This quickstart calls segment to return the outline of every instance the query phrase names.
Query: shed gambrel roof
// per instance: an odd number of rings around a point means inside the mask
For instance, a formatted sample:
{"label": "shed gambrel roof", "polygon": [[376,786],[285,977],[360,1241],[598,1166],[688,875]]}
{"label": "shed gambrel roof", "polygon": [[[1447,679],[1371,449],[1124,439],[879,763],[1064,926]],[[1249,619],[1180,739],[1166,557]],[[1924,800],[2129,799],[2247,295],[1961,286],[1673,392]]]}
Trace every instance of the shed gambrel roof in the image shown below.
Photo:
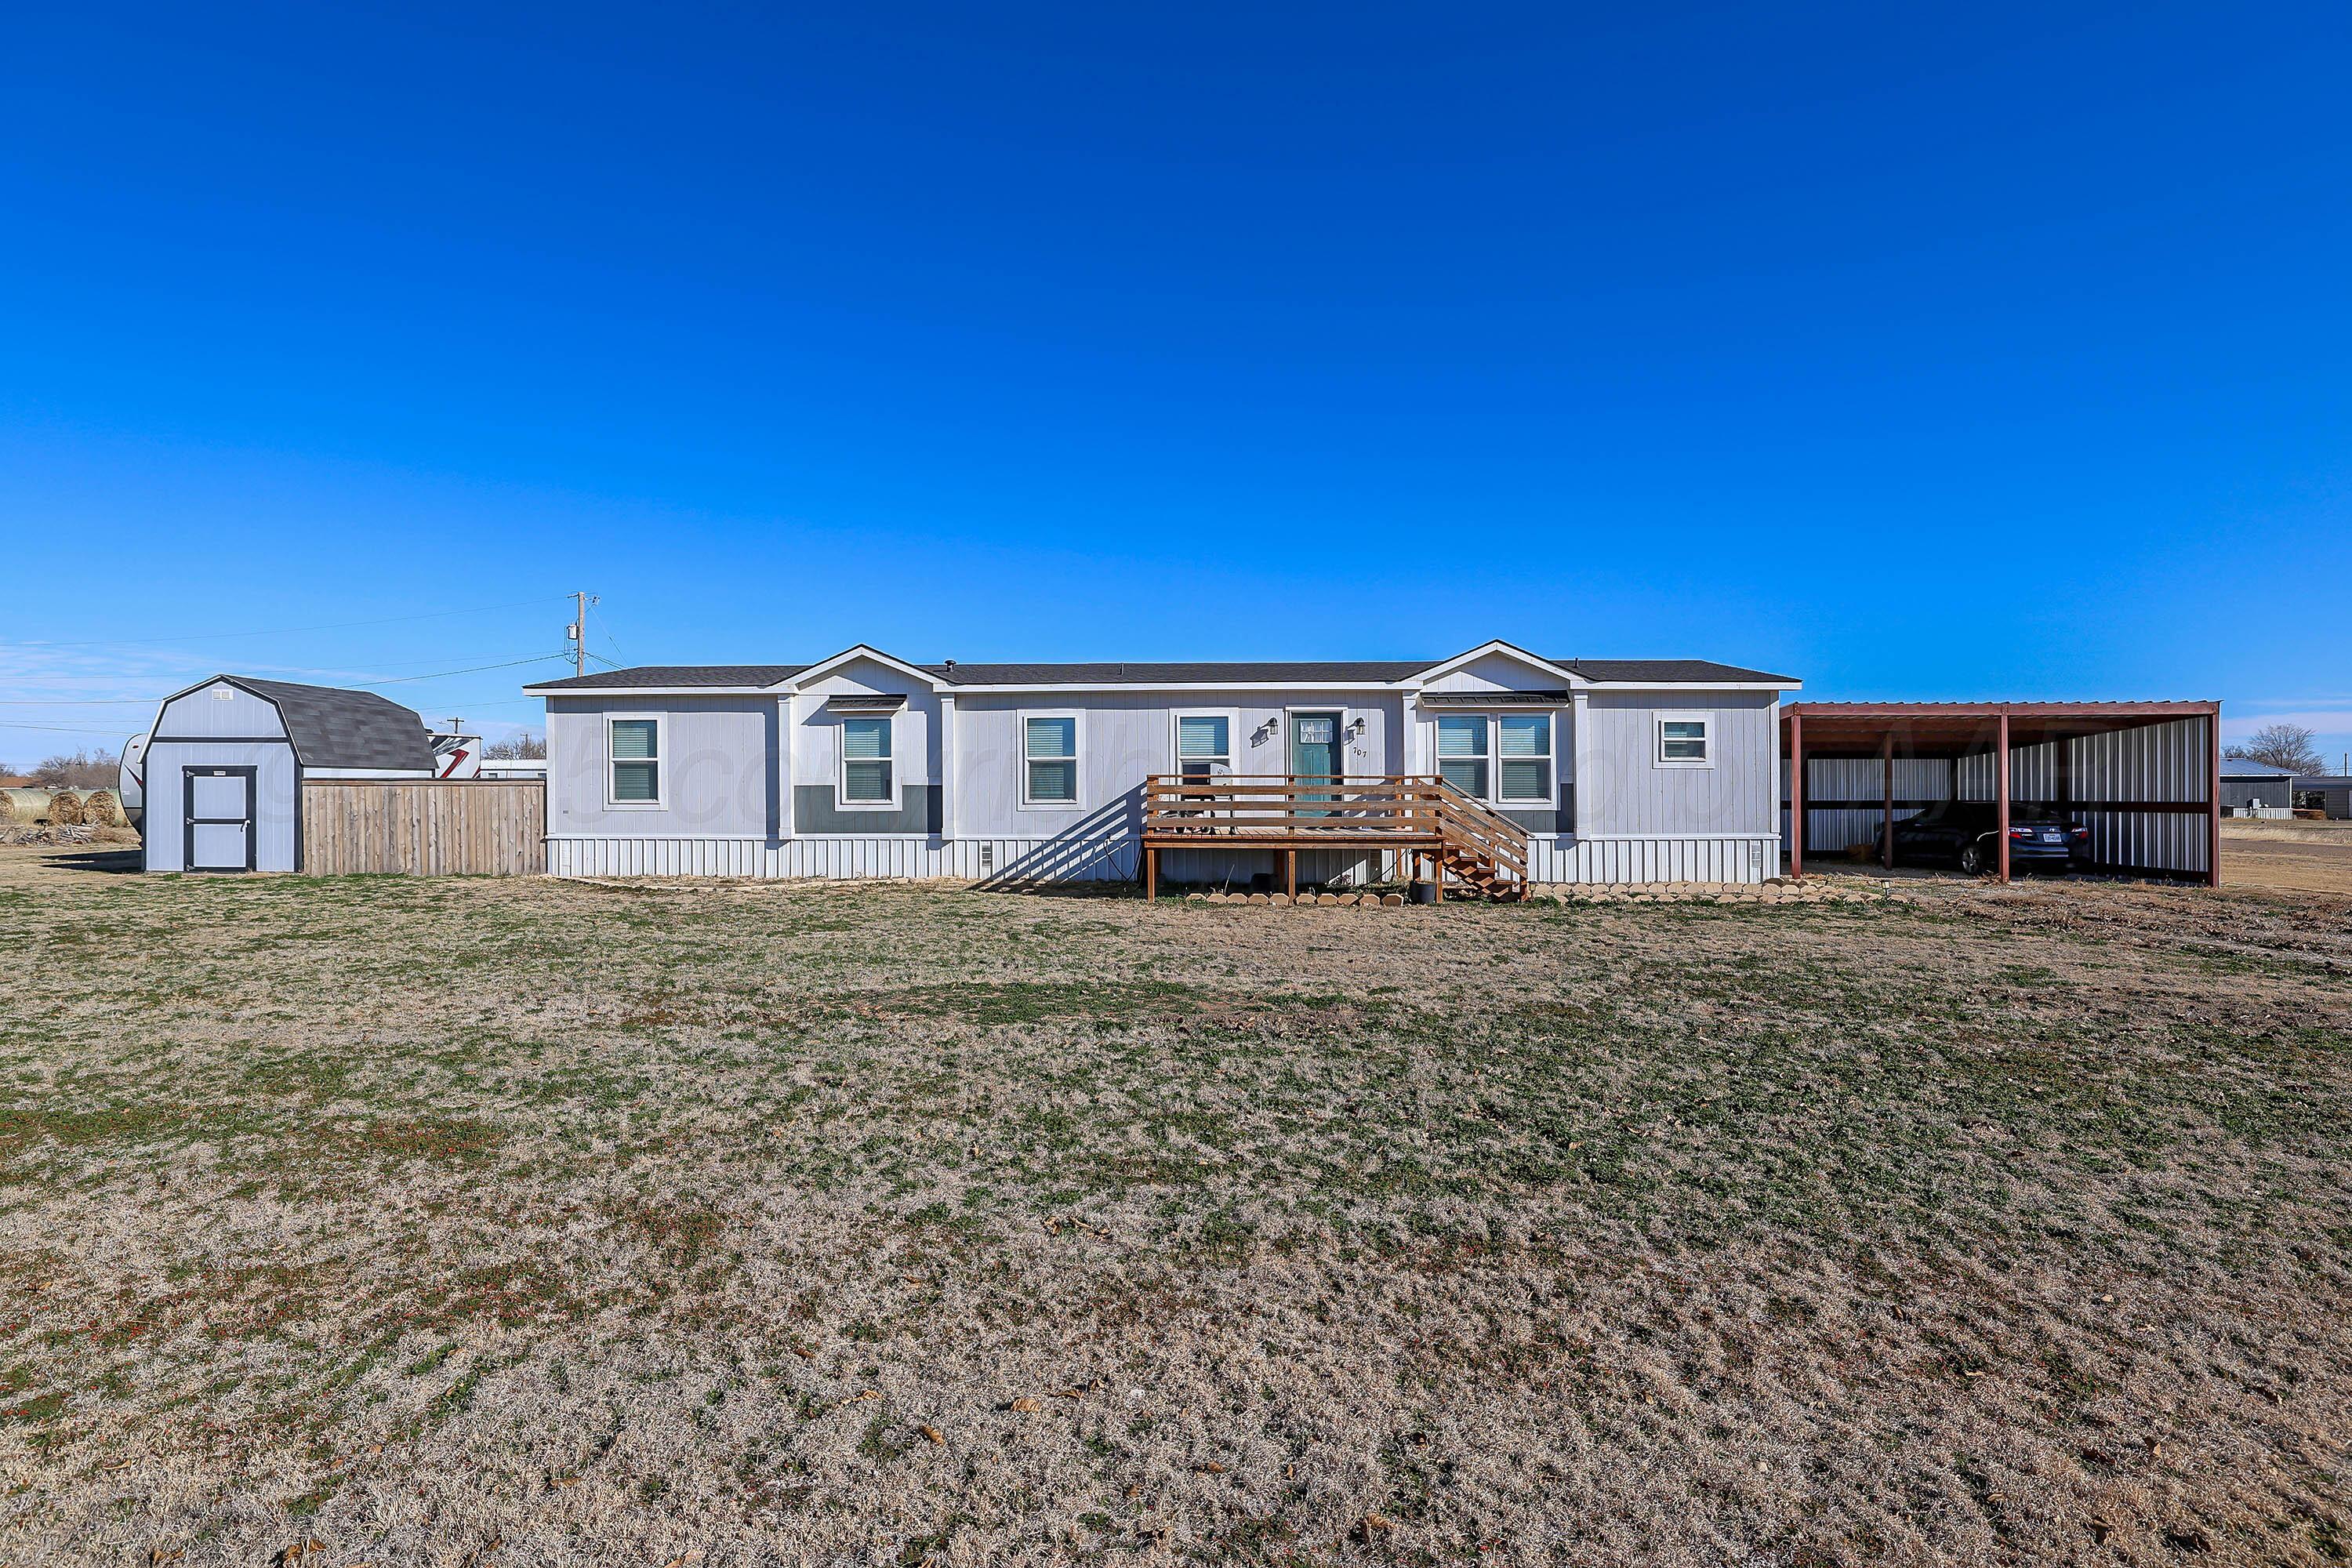
{"label": "shed gambrel roof", "polygon": [[[1216,685],[1395,684],[1411,679],[1444,661],[1438,659],[1373,661],[1233,661],[923,664],[915,668],[950,686],[1031,688],[1084,685],[1113,685],[1148,688]],[[756,689],[778,686],[814,667],[803,665],[645,666],[533,683],[525,689],[536,693],[644,689]],[[1793,678],[1701,659],[1562,659],[1550,661],[1595,684],[1796,685]]]}
{"label": "shed gambrel roof", "polygon": [[428,733],[419,714],[381,696],[357,690],[221,674],[167,700],[226,682],[269,701],[277,709],[299,762],[305,767],[376,769],[432,773],[436,766]]}

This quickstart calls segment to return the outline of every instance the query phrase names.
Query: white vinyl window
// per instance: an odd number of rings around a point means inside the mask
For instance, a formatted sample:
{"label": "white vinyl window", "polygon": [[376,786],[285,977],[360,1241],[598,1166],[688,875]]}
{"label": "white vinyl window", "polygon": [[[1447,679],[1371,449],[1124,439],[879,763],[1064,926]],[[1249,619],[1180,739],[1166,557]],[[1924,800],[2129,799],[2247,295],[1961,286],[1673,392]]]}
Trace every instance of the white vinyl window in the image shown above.
{"label": "white vinyl window", "polygon": [[1656,762],[1659,766],[1704,768],[1712,766],[1712,717],[1701,714],[1666,714],[1658,717]]}
{"label": "white vinyl window", "polygon": [[889,716],[845,716],[841,722],[841,772],[838,798],[843,805],[889,807],[897,801],[893,748],[893,723]]}
{"label": "white vinyl window", "polygon": [[1185,712],[1175,715],[1175,734],[1178,772],[1186,778],[1201,778],[1230,773],[1234,771],[1233,734],[1235,727],[1234,715],[1228,712]]}
{"label": "white vinyl window", "polygon": [[622,809],[660,809],[665,804],[666,721],[659,715],[612,715],[607,717],[607,806]]}
{"label": "white vinyl window", "polygon": [[1547,713],[1508,713],[1497,719],[1499,801],[1506,804],[1549,805],[1553,798],[1554,757],[1552,716]]}
{"label": "white vinyl window", "polygon": [[1490,752],[1487,716],[1481,714],[1444,714],[1437,719],[1437,753],[1440,776],[1447,784],[1476,800],[1488,798]]}
{"label": "white vinyl window", "polygon": [[1074,807],[1079,804],[1079,716],[1074,712],[1063,713],[1024,713],[1021,715],[1023,782],[1022,805],[1032,807]]}

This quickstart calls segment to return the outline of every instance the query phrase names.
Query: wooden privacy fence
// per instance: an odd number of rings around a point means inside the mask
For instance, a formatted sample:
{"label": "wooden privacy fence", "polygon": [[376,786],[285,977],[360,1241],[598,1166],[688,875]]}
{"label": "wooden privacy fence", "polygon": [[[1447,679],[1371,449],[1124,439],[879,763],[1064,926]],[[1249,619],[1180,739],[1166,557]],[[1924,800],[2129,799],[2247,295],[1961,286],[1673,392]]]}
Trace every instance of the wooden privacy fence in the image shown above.
{"label": "wooden privacy fence", "polygon": [[538,779],[406,780],[306,779],[302,784],[300,869],[309,874],[532,875],[545,871],[545,785]]}

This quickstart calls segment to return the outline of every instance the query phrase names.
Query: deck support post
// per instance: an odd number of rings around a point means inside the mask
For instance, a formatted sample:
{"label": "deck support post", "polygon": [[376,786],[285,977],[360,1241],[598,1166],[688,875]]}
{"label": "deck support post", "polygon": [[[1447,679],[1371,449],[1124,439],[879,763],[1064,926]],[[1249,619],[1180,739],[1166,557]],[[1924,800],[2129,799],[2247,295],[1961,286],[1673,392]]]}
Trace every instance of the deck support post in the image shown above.
{"label": "deck support post", "polygon": [[1801,713],[1790,713],[1789,722],[1790,760],[1790,876],[1800,880],[1803,874],[1803,854],[1806,808],[1805,758]]}
{"label": "deck support post", "polygon": [[1996,831],[1999,880],[2006,885],[2012,879],[2010,835],[2011,806],[2011,789],[2009,716],[2005,709],[1997,720],[1997,749],[1995,758],[1996,806]]}
{"label": "deck support post", "polygon": [[1148,902],[1156,900],[1158,875],[1159,851],[1156,847],[1147,847],[1145,853],[1145,895]]}
{"label": "deck support post", "polygon": [[1295,900],[1297,894],[1297,852],[1295,847],[1284,850],[1286,895]]}
{"label": "deck support post", "polygon": [[1882,757],[1884,775],[1884,816],[1882,850],[1882,860],[1885,869],[1892,871],[1895,861],[1893,831],[1895,795],[1894,775],[1894,736],[1891,725],[1882,742]]}

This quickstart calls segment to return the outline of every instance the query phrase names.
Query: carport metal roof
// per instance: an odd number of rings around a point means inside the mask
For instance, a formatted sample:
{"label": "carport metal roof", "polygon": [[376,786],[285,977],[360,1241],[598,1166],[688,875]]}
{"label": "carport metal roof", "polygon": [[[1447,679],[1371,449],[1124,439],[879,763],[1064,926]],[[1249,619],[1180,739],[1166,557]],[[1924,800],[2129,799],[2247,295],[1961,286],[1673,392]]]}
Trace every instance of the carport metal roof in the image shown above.
{"label": "carport metal roof", "polygon": [[1995,749],[2004,719],[2011,747],[2219,714],[2219,701],[1997,702],[1803,702],[1782,705],[1783,744],[1787,744],[1801,721],[1805,751],[1813,756],[1878,756],[1892,735],[1897,755],[1954,757],[1984,753]]}
{"label": "carport metal roof", "polygon": [[2220,885],[2220,701],[1801,702],[1781,707],[1782,752],[1791,760],[1790,874],[1802,876],[1806,757],[1880,757],[1889,763],[1886,789],[1886,853],[1891,858],[1894,803],[1892,761],[1895,756],[1948,758],[1991,754],[2002,759],[1995,773],[2000,879],[2010,880],[2011,754],[2019,747],[2199,718],[2205,719],[2209,885]]}

